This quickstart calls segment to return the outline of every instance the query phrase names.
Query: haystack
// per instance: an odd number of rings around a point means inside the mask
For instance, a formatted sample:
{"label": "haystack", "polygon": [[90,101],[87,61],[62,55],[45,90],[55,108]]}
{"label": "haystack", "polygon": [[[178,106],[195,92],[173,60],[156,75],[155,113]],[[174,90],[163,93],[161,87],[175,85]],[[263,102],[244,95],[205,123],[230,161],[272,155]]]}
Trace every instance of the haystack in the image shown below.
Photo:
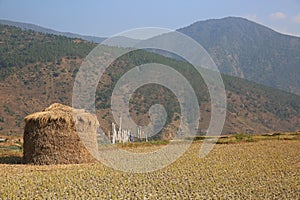
{"label": "haystack", "polygon": [[24,144],[23,162],[42,165],[47,164],[73,164],[94,162],[98,152],[97,137],[97,133],[98,121],[95,115],[93,115],[83,110],[75,109],[61,104],[55,103],[43,111],[32,114],[25,117]]}

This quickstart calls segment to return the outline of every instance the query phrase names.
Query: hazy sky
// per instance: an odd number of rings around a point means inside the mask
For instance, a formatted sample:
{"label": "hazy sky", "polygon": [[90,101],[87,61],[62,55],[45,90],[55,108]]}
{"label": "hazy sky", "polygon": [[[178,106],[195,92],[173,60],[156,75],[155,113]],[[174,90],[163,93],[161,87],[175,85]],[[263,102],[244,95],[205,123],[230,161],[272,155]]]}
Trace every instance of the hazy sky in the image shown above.
{"label": "hazy sky", "polygon": [[196,21],[214,18],[220,18],[228,16],[239,16],[251,19],[281,32],[300,36],[300,0],[196,0],[146,0],[81,0],[50,0],[46,1],[40,0],[0,0],[0,19],[7,19],[17,21],[32,23],[60,31],[65,31],[89,35],[102,36],[110,36],[129,29],[143,27],[160,27],[174,29],[180,28],[188,25]]}

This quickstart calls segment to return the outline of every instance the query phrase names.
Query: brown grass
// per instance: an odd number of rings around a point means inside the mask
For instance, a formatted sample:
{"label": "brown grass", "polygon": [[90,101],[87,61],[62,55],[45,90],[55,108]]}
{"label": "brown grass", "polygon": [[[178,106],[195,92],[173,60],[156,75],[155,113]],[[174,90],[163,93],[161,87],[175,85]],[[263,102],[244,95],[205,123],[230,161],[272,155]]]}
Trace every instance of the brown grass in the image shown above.
{"label": "brown grass", "polygon": [[0,165],[0,199],[299,199],[300,193],[300,140],[264,140],[263,141],[244,143],[237,143],[225,145],[216,145],[207,157],[200,159],[199,154],[201,142],[194,142],[187,152],[175,162],[167,167],[158,171],[141,174],[135,174],[116,171],[105,166],[100,163],[94,164],[38,166],[28,165]]}

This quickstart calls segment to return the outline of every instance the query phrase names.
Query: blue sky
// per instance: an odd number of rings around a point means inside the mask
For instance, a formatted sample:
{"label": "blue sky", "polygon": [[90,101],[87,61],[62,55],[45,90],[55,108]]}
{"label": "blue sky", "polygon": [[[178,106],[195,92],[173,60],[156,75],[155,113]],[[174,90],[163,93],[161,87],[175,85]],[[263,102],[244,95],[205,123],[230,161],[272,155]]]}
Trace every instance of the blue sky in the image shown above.
{"label": "blue sky", "polygon": [[300,0],[208,0],[190,0],[186,1],[172,0],[89,0],[84,1],[74,0],[53,0],[49,1],[35,0],[0,0],[0,19],[7,19],[17,21],[32,23],[60,31],[65,31],[89,35],[102,36],[110,36],[129,29],[143,27],[160,27],[174,29],[180,28],[188,25],[196,21],[214,18],[220,18],[228,16],[239,16],[247,18],[265,25],[281,32],[300,36]]}

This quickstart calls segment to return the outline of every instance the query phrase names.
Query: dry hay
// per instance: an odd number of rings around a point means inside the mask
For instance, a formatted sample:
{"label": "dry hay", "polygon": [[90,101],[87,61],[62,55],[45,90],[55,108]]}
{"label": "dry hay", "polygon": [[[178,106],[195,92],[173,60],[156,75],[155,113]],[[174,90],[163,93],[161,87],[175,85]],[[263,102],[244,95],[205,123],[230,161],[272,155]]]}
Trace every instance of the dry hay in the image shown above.
{"label": "dry hay", "polygon": [[94,162],[98,152],[97,137],[97,132],[98,122],[97,117],[83,110],[75,109],[61,104],[55,103],[41,112],[34,113],[25,117],[24,144],[23,163],[41,164],[39,165],[48,164],[73,164]]}

